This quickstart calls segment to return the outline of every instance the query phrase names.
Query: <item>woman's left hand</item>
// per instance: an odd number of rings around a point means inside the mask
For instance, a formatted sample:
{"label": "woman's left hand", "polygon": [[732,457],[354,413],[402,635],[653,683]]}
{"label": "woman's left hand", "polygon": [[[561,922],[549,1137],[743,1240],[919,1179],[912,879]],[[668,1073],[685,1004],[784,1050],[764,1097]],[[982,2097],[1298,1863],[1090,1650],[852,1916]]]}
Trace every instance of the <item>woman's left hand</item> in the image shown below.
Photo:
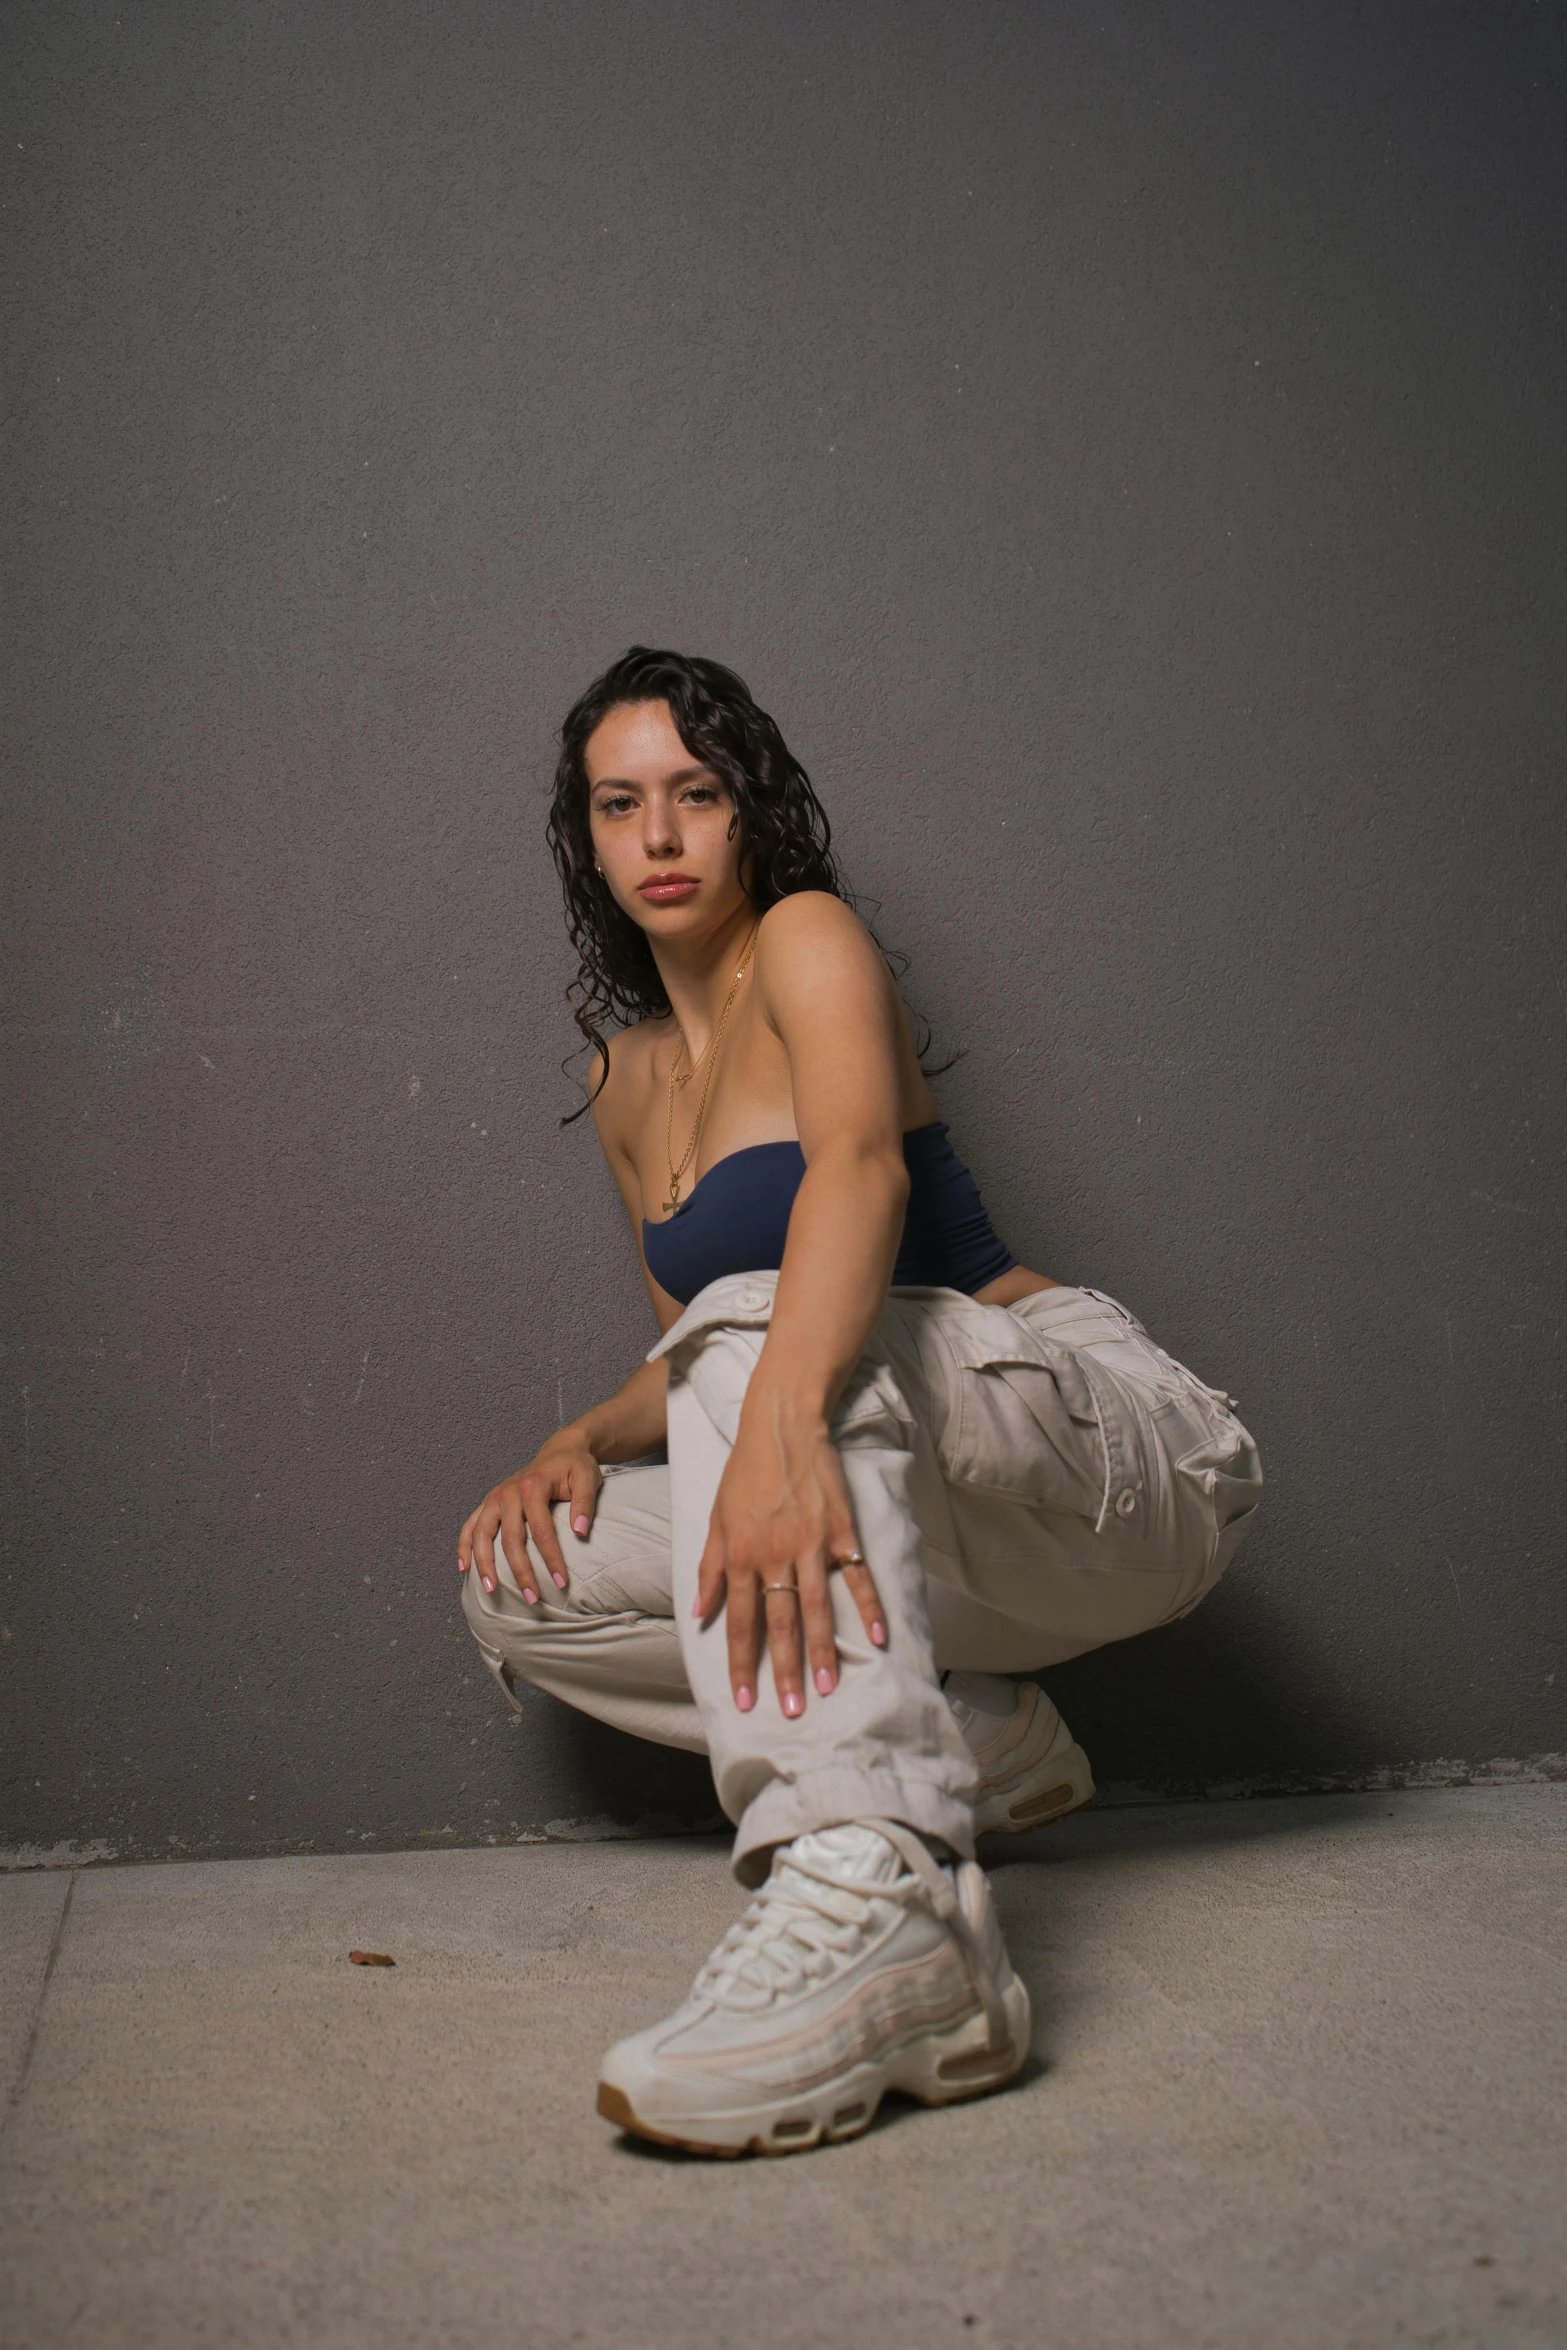
{"label": "woman's left hand", "polygon": [[716,1495],[693,1611],[705,1624],[726,1609],[730,1679],[737,1708],[748,1712],[755,1704],[762,1635],[764,1631],[782,1711],[793,1719],[805,1711],[804,1660],[817,1693],[825,1698],[837,1685],[839,1663],[829,1576],[841,1571],[873,1644],[886,1645],[885,1621],[872,1574],[864,1562],[844,1564],[860,1552],[852,1504],[840,1459],[823,1422],[780,1400],[743,1421]]}

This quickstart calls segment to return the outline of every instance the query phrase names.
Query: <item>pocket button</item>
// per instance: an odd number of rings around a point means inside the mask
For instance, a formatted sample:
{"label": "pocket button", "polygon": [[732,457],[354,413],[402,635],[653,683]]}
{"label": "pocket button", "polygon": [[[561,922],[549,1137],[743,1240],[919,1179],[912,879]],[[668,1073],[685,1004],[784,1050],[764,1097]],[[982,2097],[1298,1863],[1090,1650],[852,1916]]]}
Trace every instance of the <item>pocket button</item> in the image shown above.
{"label": "pocket button", "polygon": [[1124,1489],[1118,1497],[1115,1506],[1118,1516],[1127,1517],[1134,1513],[1137,1507],[1137,1495],[1132,1489]]}

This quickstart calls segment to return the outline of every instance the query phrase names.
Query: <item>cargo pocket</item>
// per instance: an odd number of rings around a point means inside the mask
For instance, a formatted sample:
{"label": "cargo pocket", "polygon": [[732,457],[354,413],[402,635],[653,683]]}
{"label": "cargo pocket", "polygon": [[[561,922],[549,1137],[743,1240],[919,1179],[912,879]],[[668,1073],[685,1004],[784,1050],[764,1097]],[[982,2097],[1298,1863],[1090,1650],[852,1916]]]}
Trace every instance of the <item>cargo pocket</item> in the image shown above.
{"label": "cargo pocket", "polygon": [[950,1481],[1042,1508],[1094,1519],[1099,1512],[1105,1483],[1103,1442],[1098,1408],[1079,1367],[1066,1356],[1053,1363],[1012,1354],[965,1361],[959,1371],[958,1402],[943,1443],[943,1470]]}
{"label": "cargo pocket", "polygon": [[1204,1440],[1177,1459],[1176,1474],[1190,1502],[1196,1498],[1208,1536],[1207,1555],[1176,1613],[1185,1614],[1221,1579],[1258,1512],[1264,1481],[1257,1447],[1246,1429],[1231,1414],[1214,1411]]}
{"label": "cargo pocket", "polygon": [[1217,1531],[1222,1532],[1253,1513],[1260,1502],[1263,1479],[1256,1447],[1246,1430],[1234,1418],[1216,1416],[1214,1427],[1201,1444],[1182,1455],[1177,1463],[1178,1475],[1196,1485],[1209,1500]]}

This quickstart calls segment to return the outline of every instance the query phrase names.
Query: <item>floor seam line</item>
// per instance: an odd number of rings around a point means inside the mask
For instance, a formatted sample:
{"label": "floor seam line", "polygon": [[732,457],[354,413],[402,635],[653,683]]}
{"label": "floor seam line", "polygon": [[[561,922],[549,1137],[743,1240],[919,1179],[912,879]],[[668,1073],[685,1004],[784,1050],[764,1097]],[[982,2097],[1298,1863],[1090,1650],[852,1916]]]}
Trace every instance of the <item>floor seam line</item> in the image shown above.
{"label": "floor seam line", "polygon": [[19,2067],[7,2097],[4,2113],[0,2117],[0,2136],[4,2133],[20,2106],[30,2075],[39,2040],[44,2012],[52,1978],[62,1945],[75,1891],[78,1873],[72,1872],[69,1880],[44,1967]]}

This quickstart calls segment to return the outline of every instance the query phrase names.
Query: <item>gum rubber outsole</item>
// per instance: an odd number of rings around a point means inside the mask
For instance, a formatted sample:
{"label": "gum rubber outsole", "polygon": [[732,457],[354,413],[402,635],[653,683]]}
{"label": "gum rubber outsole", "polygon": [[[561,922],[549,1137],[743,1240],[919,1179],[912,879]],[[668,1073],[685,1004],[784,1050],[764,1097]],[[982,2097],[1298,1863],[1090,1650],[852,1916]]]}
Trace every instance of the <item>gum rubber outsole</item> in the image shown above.
{"label": "gum rubber outsole", "polygon": [[1010,2085],[1024,2068],[1028,2053],[1026,2044],[1011,2069],[1002,2076],[968,2083],[952,2082],[939,2097],[928,2097],[916,2088],[890,2084],[864,2099],[862,2112],[851,2122],[836,2128],[826,2122],[783,2142],[758,2132],[730,2145],[692,2138],[646,2124],[638,2115],[624,2091],[602,2080],[597,2085],[597,2113],[620,2129],[645,2140],[698,2156],[731,2161],[753,2153],[772,2159],[813,2150],[824,2144],[842,2144],[867,2132],[875,2120],[884,2094],[902,2094],[926,2106],[967,2102]]}
{"label": "gum rubber outsole", "polygon": [[[710,2145],[649,2128],[638,2118],[622,2091],[601,2081],[597,2089],[597,2113],[626,2132],[657,2144],[719,2159],[738,2159],[743,2153],[759,2148],[760,2141],[752,2140],[745,2146],[723,2147]],[[787,2151],[804,2150],[791,2146]]]}

